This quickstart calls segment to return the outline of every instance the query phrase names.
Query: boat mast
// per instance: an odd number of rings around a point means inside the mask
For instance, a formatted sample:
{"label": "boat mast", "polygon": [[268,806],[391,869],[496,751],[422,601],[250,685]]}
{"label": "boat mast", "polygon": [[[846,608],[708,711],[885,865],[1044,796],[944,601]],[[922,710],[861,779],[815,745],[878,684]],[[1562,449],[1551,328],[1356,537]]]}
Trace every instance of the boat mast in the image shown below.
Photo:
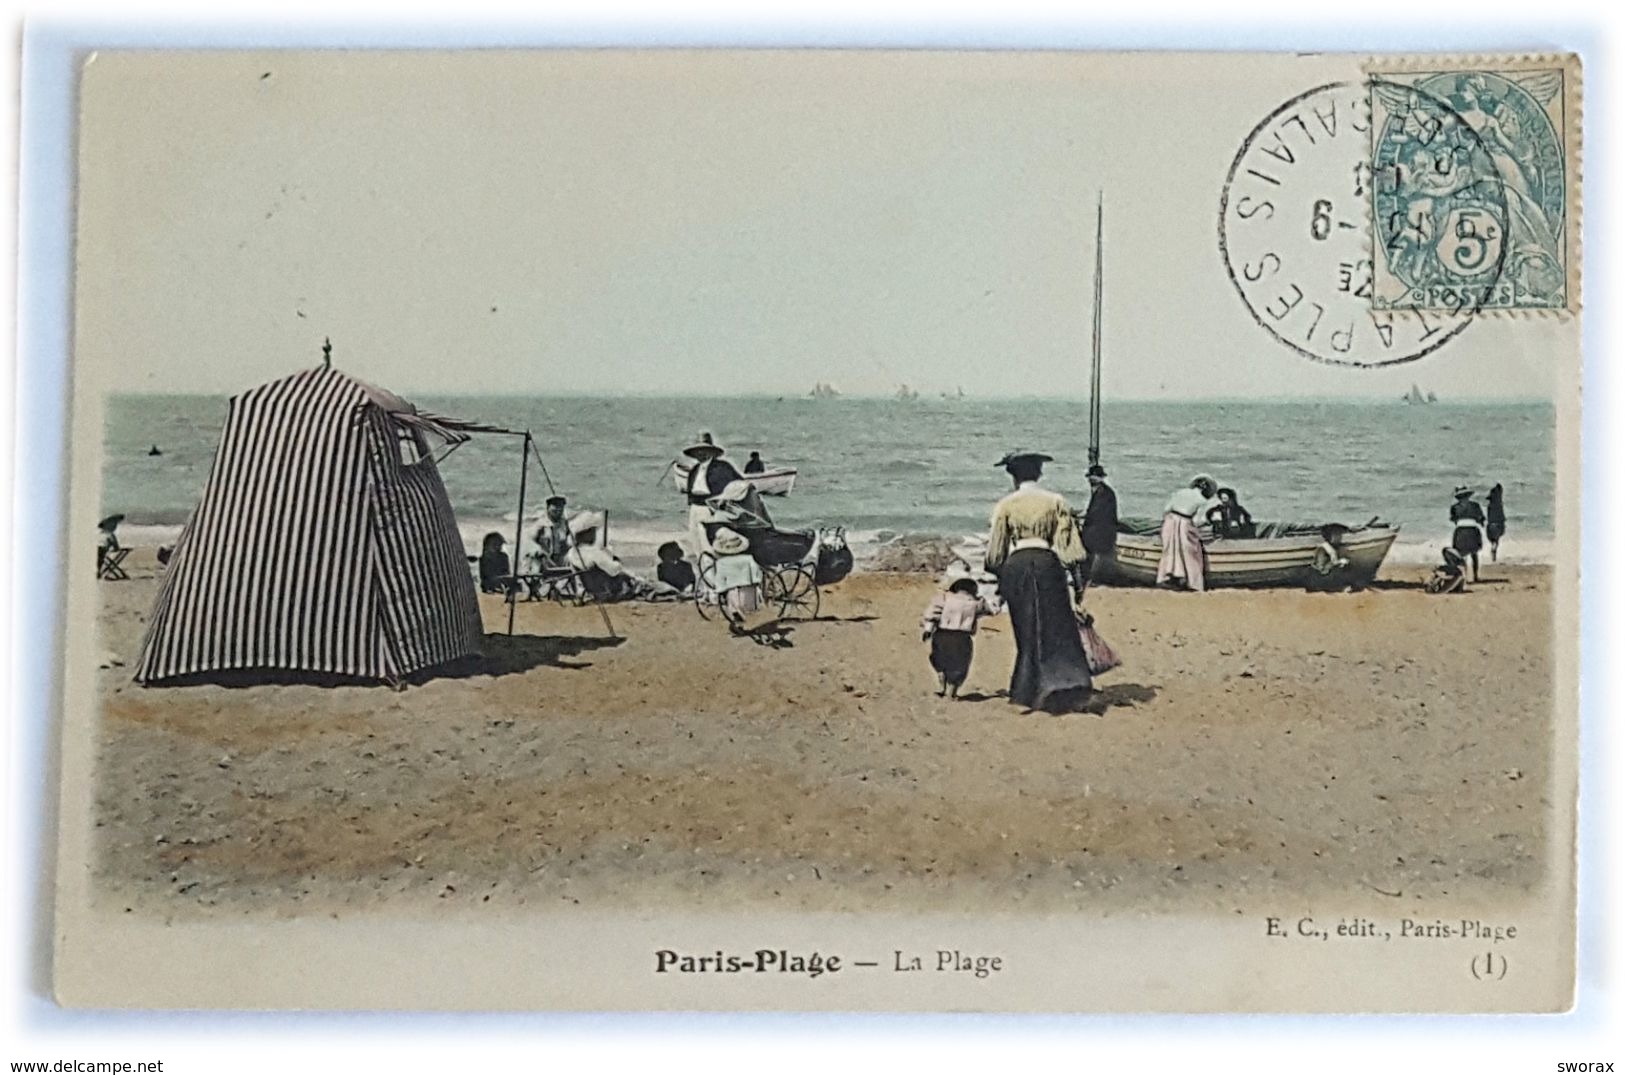
{"label": "boat mast", "polygon": [[1100,428],[1100,415],[1102,340],[1103,251],[1103,196],[1097,192],[1097,215],[1093,309],[1092,358],[1090,389],[1088,458],[1091,465],[1099,464],[1101,443]]}

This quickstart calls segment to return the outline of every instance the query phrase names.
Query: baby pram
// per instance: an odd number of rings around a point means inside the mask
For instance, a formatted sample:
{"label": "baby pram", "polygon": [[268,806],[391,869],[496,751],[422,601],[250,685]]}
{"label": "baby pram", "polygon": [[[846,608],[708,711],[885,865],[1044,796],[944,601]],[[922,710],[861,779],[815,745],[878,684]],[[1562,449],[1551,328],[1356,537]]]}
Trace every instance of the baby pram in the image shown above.
{"label": "baby pram", "polygon": [[[817,618],[821,603],[821,588],[843,580],[853,567],[853,556],[847,544],[844,527],[826,527],[785,531],[774,526],[764,511],[750,509],[741,500],[718,497],[710,501],[714,519],[703,524],[708,544],[724,526],[737,532],[747,540],[750,555],[763,570],[763,604],[777,607],[778,618]],[[698,555],[696,565],[695,604],[703,618],[717,613],[716,578],[717,556],[707,549]]]}

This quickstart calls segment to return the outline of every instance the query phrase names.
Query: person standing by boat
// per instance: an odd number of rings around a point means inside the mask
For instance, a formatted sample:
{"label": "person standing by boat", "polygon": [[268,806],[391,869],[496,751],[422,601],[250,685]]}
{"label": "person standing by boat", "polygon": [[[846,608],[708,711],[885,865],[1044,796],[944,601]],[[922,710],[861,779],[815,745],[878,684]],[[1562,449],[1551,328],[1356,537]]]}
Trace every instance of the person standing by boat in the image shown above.
{"label": "person standing by boat", "polygon": [[1479,579],[1479,553],[1484,543],[1485,516],[1482,508],[1473,498],[1473,490],[1468,487],[1457,487],[1454,493],[1455,500],[1450,508],[1449,515],[1453,528],[1451,544],[1456,551],[1471,561],[1472,569],[1472,582],[1477,583]]}
{"label": "person standing by boat", "polygon": [[1166,507],[1161,530],[1161,555],[1156,580],[1157,585],[1164,585],[1174,580],[1193,592],[1202,592],[1206,587],[1205,555],[1197,528],[1197,521],[1217,492],[1217,483],[1207,474],[1198,474],[1187,487],[1172,494]]}
{"label": "person standing by boat", "polygon": [[1497,482],[1489,492],[1487,502],[1487,513],[1486,536],[1490,546],[1492,562],[1498,560],[1498,545],[1506,531],[1506,518],[1503,501],[1503,486]]}
{"label": "person standing by boat", "polygon": [[744,466],[743,471],[744,475],[751,475],[760,474],[765,471],[765,464],[760,455],[760,451],[752,450],[750,455]]}
{"label": "person standing by boat", "polygon": [[689,532],[692,552],[696,555],[711,548],[705,533],[704,524],[712,519],[712,512],[706,500],[721,493],[730,483],[742,480],[742,476],[731,463],[722,458],[725,449],[715,444],[710,432],[702,432],[697,442],[684,449],[682,453],[696,460],[689,473],[685,487],[685,493],[689,507]]}
{"label": "person standing by boat", "polygon": [[999,501],[994,510],[985,567],[999,579],[999,590],[1010,616],[1017,654],[1008,692],[1010,701],[1030,709],[1058,713],[1080,709],[1090,696],[1092,684],[1069,588],[1069,573],[1084,559],[1084,548],[1077,524],[1064,498],[1037,485],[1048,455],[1031,452],[1012,452],[996,463],[1010,475],[1016,489]]}
{"label": "person standing by boat", "polygon": [[1118,525],[1118,511],[1116,493],[1106,482],[1107,473],[1102,465],[1095,463],[1088,468],[1087,478],[1091,488],[1091,495],[1082,520],[1081,537],[1086,555],[1081,572],[1082,587],[1086,587],[1105,570],[1105,564],[1115,553]]}

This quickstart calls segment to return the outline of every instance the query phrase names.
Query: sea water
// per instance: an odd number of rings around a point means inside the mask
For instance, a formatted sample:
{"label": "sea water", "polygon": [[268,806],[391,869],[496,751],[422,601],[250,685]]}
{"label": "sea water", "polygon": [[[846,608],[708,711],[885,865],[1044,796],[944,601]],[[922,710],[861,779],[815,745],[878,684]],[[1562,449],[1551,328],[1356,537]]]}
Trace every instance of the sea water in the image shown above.
{"label": "sea water", "polygon": [[[996,462],[1009,449],[1040,450],[1055,457],[1043,481],[1081,508],[1087,500],[1087,405],[1078,400],[721,398],[468,397],[417,397],[423,410],[533,432],[545,469],[530,465],[526,517],[555,489],[576,507],[608,510],[611,543],[629,562],[648,563],[656,544],[686,532],[686,507],[666,468],[702,430],[712,433],[738,467],[756,449],[770,467],[794,466],[799,472],[792,495],[766,501],[780,527],[845,526],[860,557],[898,534],[936,535],[958,542],[985,534],[990,507],[1010,486]],[[1280,402],[1111,402],[1102,407],[1102,455],[1123,516],[1159,516],[1170,493],[1201,471],[1230,486],[1257,520],[1365,522],[1375,517],[1402,527],[1395,560],[1430,561],[1449,537],[1448,511],[1454,487],[1504,485],[1508,527],[1503,559],[1549,560],[1554,526],[1554,408],[1548,403]],[[172,540],[191,512],[211,465],[227,403],[221,396],[121,395],[109,401],[102,509],[127,515],[122,537],[133,545]],[[521,448],[517,438],[479,435],[444,458],[440,468],[470,552],[490,529],[512,538],[519,491]]]}

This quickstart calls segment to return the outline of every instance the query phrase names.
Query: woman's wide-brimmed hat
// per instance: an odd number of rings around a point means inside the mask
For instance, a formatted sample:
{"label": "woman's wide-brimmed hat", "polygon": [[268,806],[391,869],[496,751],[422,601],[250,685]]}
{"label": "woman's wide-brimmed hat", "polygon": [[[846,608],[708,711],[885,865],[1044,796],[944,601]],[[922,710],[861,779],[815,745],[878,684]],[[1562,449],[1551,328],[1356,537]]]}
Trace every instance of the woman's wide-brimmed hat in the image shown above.
{"label": "woman's wide-brimmed hat", "polygon": [[1454,491],[1454,497],[1458,499],[1469,497],[1473,495],[1473,491],[1470,487],[1462,486],[1458,486]]}
{"label": "woman's wide-brimmed hat", "polygon": [[715,443],[712,436],[709,432],[701,432],[697,442],[683,449],[683,454],[698,459],[724,454],[724,449]]}
{"label": "woman's wide-brimmed hat", "polygon": [[1217,488],[1217,483],[1215,479],[1209,475],[1204,473],[1199,473],[1192,478],[1190,485],[1193,489],[1206,485]]}
{"label": "woman's wide-brimmed hat", "polygon": [[719,529],[713,537],[711,543],[714,551],[723,555],[735,555],[748,551],[749,543],[743,535],[729,528],[724,527]]}
{"label": "woman's wide-brimmed hat", "polygon": [[1103,478],[1107,477],[1107,473],[1104,467],[1097,463],[1089,466],[1086,473],[1086,477],[1099,477]]}
{"label": "woman's wide-brimmed hat", "polygon": [[1045,453],[1024,451],[1007,452],[995,465],[996,468],[1005,468],[1026,463],[1032,463],[1041,464],[1053,461],[1053,457]]}
{"label": "woman's wide-brimmed hat", "polygon": [[117,513],[104,518],[97,524],[99,530],[108,531],[115,529],[124,520],[125,516],[123,513]]}
{"label": "woman's wide-brimmed hat", "polygon": [[587,509],[578,512],[567,521],[566,525],[571,534],[580,537],[583,533],[599,531],[604,522],[604,513]]}

